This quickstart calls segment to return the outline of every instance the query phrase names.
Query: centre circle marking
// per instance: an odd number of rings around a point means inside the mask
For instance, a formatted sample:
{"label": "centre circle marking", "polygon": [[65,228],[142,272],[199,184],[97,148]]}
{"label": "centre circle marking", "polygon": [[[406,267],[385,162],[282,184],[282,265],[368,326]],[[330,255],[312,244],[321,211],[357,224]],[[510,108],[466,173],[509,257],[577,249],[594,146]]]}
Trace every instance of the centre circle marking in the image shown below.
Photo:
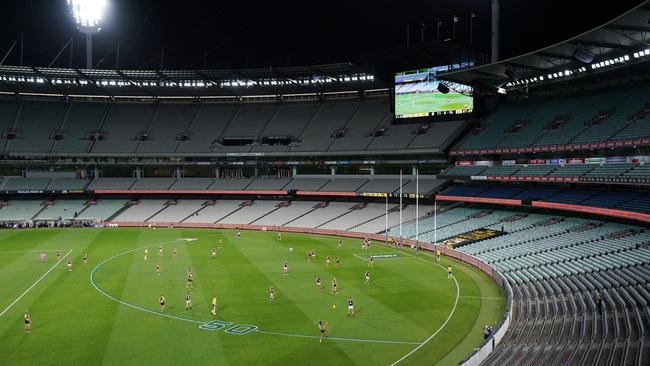
{"label": "centre circle marking", "polygon": [[[90,281],[92,285],[99,293],[116,302],[125,306],[154,315],[191,323],[195,324],[199,324],[199,328],[205,330],[220,330],[225,329],[224,333],[236,335],[248,334],[252,332],[263,334],[281,336],[316,339],[320,338],[319,336],[262,330],[253,325],[243,324],[235,324],[227,321],[217,320],[211,320],[205,321],[187,318],[164,313],[126,302],[110,294],[99,286],[95,280],[95,276],[96,272],[109,262],[124,255],[148,248],[180,241],[185,241],[188,245],[200,238],[190,238],[193,240],[186,240],[186,238],[178,238],[176,239],[154,243],[125,251],[117,254],[101,262],[93,268],[90,274]],[[377,339],[337,337],[328,336],[323,339],[353,342],[389,344],[399,344],[414,345],[417,347],[395,363],[399,362],[423,346],[427,343],[444,328],[455,312],[459,296],[459,289],[457,281],[456,283],[456,299],[453,307],[447,319],[437,331],[423,342]],[[201,237],[201,239],[218,235],[216,234]]]}

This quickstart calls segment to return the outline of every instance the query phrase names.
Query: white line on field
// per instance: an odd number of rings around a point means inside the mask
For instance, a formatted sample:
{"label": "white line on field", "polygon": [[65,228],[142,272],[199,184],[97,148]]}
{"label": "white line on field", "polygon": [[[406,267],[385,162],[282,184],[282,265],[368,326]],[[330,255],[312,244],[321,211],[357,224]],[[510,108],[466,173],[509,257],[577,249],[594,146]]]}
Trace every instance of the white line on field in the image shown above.
{"label": "white line on field", "polygon": [[[90,274],[90,281],[93,287],[102,294],[110,299],[123,305],[155,315],[198,324],[204,324],[209,322],[181,317],[159,312],[126,302],[111,295],[101,288],[96,282],[94,277],[96,272],[107,263],[121,256],[146,248],[169,243],[172,241],[155,243],[140,247],[116,254],[100,263],[94,267]],[[392,340],[359,338],[331,337],[325,337],[323,338],[338,341],[363,342],[368,343],[399,344],[420,345],[420,342]],[[255,332],[262,334],[297,337],[302,338],[321,338],[317,336],[268,331],[256,329]],[[217,234],[201,237],[201,239],[211,236],[217,235]]]}
{"label": "white line on field", "polygon": [[472,296],[464,295],[459,297],[466,298],[473,298],[489,300],[501,300],[505,298],[495,297],[490,297]]}
{"label": "white line on field", "polygon": [[[456,288],[456,295],[454,304],[451,311],[449,315],[443,324],[429,337],[421,343],[415,348],[411,351],[390,365],[391,366],[395,366],[414,353],[426,344],[438,334],[447,324],[450,320],[454,314],[460,297],[460,289],[456,278],[452,275]],[[412,254],[400,251],[400,253],[407,255],[424,261],[430,263],[430,261]],[[435,264],[439,267],[446,272],[446,268],[445,268],[439,264]],[[398,250],[387,246],[387,248],[396,251]]]}
{"label": "white line on field", "polygon": [[[410,259],[412,258],[404,257],[393,257],[389,258],[385,257],[384,258],[380,257],[376,257],[373,259],[382,261],[387,260],[401,260]],[[365,258],[360,255],[356,254],[354,254],[352,255],[362,260],[367,262],[369,261],[369,257],[374,255],[370,254],[368,256],[368,258]]]}
{"label": "white line on field", "polygon": [[[398,341],[378,339],[352,338],[327,336],[322,339],[328,339],[332,340],[345,341],[357,342],[372,343],[397,344],[404,344],[419,345],[419,342],[403,341]],[[276,332],[260,330],[256,330],[257,333],[275,335],[296,337],[305,338],[319,339],[319,336],[299,334]]]}
{"label": "white line on field", "polygon": [[60,263],[73,251],[71,250],[70,250],[58,261],[44,274],[38,279],[26,290],[6,308],[0,313],[0,318],[28,292],[34,287],[53,270]]}

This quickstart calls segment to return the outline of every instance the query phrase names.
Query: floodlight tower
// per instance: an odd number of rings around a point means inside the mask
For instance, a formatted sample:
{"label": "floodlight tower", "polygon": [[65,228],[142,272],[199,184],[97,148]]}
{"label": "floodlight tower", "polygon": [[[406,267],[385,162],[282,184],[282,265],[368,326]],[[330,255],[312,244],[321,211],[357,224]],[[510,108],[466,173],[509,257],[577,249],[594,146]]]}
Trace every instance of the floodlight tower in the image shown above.
{"label": "floodlight tower", "polygon": [[92,54],[92,35],[100,32],[102,24],[102,20],[103,13],[107,4],[107,0],[67,0],[68,5],[70,8],[78,30],[86,35],[86,69],[92,69],[93,65]]}

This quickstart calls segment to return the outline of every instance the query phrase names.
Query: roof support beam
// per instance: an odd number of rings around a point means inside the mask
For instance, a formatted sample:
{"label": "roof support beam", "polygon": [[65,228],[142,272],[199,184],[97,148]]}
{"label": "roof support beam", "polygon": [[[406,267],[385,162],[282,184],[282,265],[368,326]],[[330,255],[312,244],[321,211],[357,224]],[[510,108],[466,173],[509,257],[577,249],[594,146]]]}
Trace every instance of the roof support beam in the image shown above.
{"label": "roof support beam", "polygon": [[604,27],[605,28],[611,30],[616,30],[632,32],[650,32],[650,26],[627,25],[623,24],[609,24]]}
{"label": "roof support beam", "polygon": [[634,50],[634,47],[629,46],[620,44],[602,41],[586,40],[572,40],[571,43],[578,45],[582,45],[614,49],[620,49],[629,51]]}
{"label": "roof support beam", "polygon": [[504,62],[505,65],[512,66],[516,68],[526,69],[531,71],[542,72],[542,73],[547,72],[547,69],[546,69],[539,67],[525,64],[511,61],[507,61],[509,62]]}
{"label": "roof support beam", "polygon": [[556,53],[548,52],[537,52],[536,55],[547,58],[552,58],[560,60],[573,60],[573,56],[571,55],[564,55]]}

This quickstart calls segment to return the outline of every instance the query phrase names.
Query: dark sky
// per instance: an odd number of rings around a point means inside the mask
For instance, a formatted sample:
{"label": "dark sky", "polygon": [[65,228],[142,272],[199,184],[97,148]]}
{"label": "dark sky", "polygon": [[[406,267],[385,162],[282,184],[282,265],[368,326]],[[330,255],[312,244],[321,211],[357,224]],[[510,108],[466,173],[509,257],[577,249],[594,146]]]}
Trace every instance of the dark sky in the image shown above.
{"label": "dark sky", "polygon": [[[490,0],[345,0],[312,1],[306,0],[286,1],[274,0],[256,1],[234,0],[219,1],[177,0],[109,0],[110,8],[103,31],[95,39],[95,61],[99,68],[115,68],[116,44],[120,44],[120,68],[159,68],[161,48],[165,46],[164,69],[202,68],[204,51],[208,52],[206,67],[211,68],[256,67],[299,65],[359,60],[363,54],[370,51],[404,45],[406,38],[406,25],[410,24],[412,42],[420,40],[421,24],[425,24],[425,40],[435,39],[436,18],[443,19],[442,37],[450,37],[453,14],[458,16],[456,43],[469,47],[469,14],[474,11],[474,47],[485,52],[489,52]],[[641,0],[620,0],[600,5],[598,1],[556,0],[531,1],[523,0],[501,0],[501,58],[513,56],[563,40],[601,24],[637,4]],[[84,36],[76,31],[65,0],[3,0],[3,10],[0,14],[0,56],[4,56],[20,33],[24,31],[24,64],[40,66],[69,66],[84,67]],[[19,48],[18,44],[3,63],[15,65],[19,63]],[[72,61],[68,48],[55,60],[57,54],[72,36],[74,40]]]}

